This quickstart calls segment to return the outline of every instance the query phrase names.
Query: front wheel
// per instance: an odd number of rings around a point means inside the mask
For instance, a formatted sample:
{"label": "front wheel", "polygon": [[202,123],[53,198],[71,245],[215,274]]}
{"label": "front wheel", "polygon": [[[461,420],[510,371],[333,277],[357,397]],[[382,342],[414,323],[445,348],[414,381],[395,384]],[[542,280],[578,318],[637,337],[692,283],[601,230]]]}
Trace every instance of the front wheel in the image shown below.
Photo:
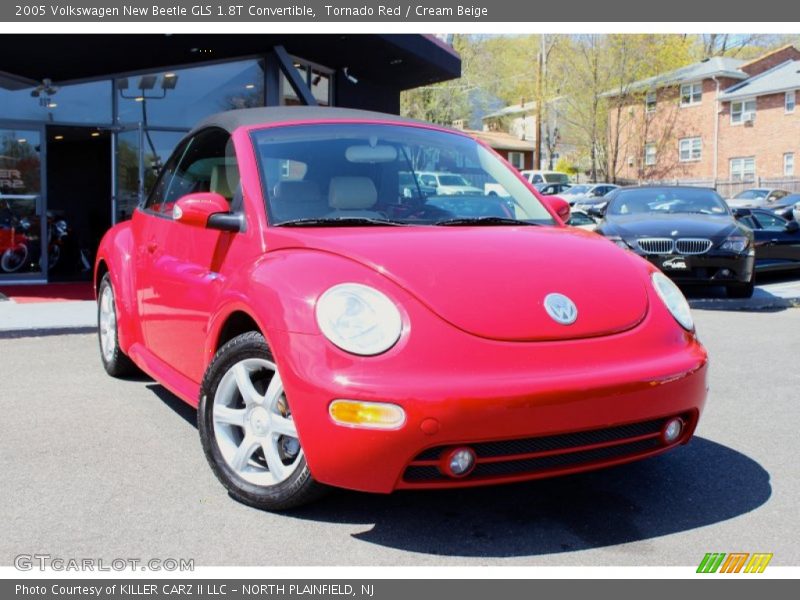
{"label": "front wheel", "polygon": [[7,248],[0,259],[0,268],[7,273],[12,273],[17,271],[25,264],[29,254],[27,245],[23,243],[19,243],[13,248]]}
{"label": "front wheel", "polygon": [[292,413],[275,360],[263,336],[257,332],[248,332],[235,337],[218,351],[207,370],[202,384],[198,409],[198,428],[205,455],[215,475],[234,498],[248,505],[265,510],[283,510],[306,504],[318,498],[326,488],[312,479],[301,447]]}
{"label": "front wheel", "polygon": [[98,290],[98,337],[102,363],[107,373],[114,377],[120,377],[136,373],[137,369],[133,362],[124,354],[119,345],[118,324],[114,292],[109,274],[107,272],[103,277]]}

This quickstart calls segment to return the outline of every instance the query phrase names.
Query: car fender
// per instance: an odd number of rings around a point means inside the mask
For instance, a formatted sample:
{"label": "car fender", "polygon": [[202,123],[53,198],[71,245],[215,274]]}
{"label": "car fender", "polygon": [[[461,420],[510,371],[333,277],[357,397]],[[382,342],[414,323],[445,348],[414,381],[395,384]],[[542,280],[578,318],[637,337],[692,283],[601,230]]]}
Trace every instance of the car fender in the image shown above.
{"label": "car fender", "polygon": [[142,339],[139,321],[136,317],[136,297],[134,272],[135,250],[130,220],[112,227],[103,237],[100,243],[96,257],[94,272],[95,290],[100,283],[98,278],[100,265],[104,263],[110,276],[115,293],[115,302],[117,314],[119,344],[122,351],[127,352],[131,345]]}
{"label": "car fender", "polygon": [[226,282],[215,310],[209,319],[205,355],[208,362],[217,349],[220,334],[229,317],[236,312],[247,314],[258,326],[269,342],[272,331],[320,335],[314,308],[318,297],[332,286],[346,282],[359,283],[377,288],[395,302],[403,314],[411,304],[420,306],[416,298],[373,269],[349,258],[328,252],[314,249],[289,248],[269,252],[255,261],[249,268],[241,269]]}

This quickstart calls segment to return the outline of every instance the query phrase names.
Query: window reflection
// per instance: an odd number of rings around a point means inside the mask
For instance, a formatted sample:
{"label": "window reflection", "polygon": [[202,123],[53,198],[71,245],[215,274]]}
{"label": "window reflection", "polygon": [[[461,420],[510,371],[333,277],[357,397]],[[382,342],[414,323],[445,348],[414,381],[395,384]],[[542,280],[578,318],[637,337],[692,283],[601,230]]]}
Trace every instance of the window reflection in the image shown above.
{"label": "window reflection", "polygon": [[[330,75],[318,69],[311,68],[299,62],[294,62],[293,66],[298,72],[301,78],[307,85],[318,104],[322,106],[329,106],[331,103],[331,94]],[[281,72],[281,104],[288,106],[302,105],[302,102],[293,88],[285,75]]]}
{"label": "window reflection", "polygon": [[117,79],[118,121],[122,123],[141,123],[147,126],[180,127],[190,128],[203,118],[220,111],[264,106],[264,76],[262,62],[254,60],[247,60],[151,73]]}
{"label": "window reflection", "polygon": [[47,81],[38,86],[21,89],[11,90],[0,87],[0,106],[2,106],[2,119],[20,119],[53,122],[106,124],[112,122],[112,88],[110,79],[80,84],[60,85]]}
{"label": "window reflection", "polygon": [[140,175],[139,162],[141,157],[143,174],[142,189],[143,198],[147,196],[155,183],[158,174],[175,147],[186,133],[180,132],[151,130],[141,131],[137,129],[119,133],[117,145],[117,168],[118,176],[116,221],[120,222],[130,218],[140,199],[139,179]]}

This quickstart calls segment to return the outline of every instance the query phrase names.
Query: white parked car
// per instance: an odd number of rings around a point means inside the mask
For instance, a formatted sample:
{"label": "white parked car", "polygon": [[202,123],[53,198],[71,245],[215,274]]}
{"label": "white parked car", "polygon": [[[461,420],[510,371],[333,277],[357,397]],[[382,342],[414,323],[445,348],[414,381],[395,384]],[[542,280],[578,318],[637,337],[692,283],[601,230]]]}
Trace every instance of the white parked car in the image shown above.
{"label": "white parked car", "polygon": [[579,202],[585,200],[601,198],[611,191],[621,186],[607,183],[591,183],[587,184],[577,184],[558,194],[572,206]]}
{"label": "white parked car", "polygon": [[531,184],[548,183],[568,183],[569,179],[568,175],[564,173],[554,171],[538,170],[524,170],[520,172]]}
{"label": "white parked car", "polygon": [[472,185],[461,175],[456,173],[440,172],[419,172],[418,177],[421,184],[428,187],[435,187],[437,195],[483,195],[485,191]]}

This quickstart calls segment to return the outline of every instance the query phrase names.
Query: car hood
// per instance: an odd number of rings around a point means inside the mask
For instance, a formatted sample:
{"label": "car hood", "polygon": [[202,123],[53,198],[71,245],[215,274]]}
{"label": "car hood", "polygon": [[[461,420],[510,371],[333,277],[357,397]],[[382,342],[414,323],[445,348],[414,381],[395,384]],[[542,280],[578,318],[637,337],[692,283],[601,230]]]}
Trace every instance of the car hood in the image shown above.
{"label": "car hood", "polygon": [[[632,328],[644,318],[648,307],[647,278],[640,259],[595,234],[557,227],[421,227],[299,229],[275,228],[276,240],[270,246],[275,249],[302,248],[329,252],[356,261],[380,273],[409,292],[440,317],[459,329],[484,338],[508,341],[556,340],[592,337],[616,333]],[[552,293],[565,294],[577,305],[578,317],[572,325],[561,325],[550,317],[544,307],[545,296]]]}
{"label": "car hood", "polygon": [[616,215],[607,218],[601,229],[605,235],[613,235],[625,238],[655,237],[688,238],[697,237],[715,239],[722,239],[740,229],[731,215],[675,214],[658,215],[652,214],[636,214],[634,215]]}

